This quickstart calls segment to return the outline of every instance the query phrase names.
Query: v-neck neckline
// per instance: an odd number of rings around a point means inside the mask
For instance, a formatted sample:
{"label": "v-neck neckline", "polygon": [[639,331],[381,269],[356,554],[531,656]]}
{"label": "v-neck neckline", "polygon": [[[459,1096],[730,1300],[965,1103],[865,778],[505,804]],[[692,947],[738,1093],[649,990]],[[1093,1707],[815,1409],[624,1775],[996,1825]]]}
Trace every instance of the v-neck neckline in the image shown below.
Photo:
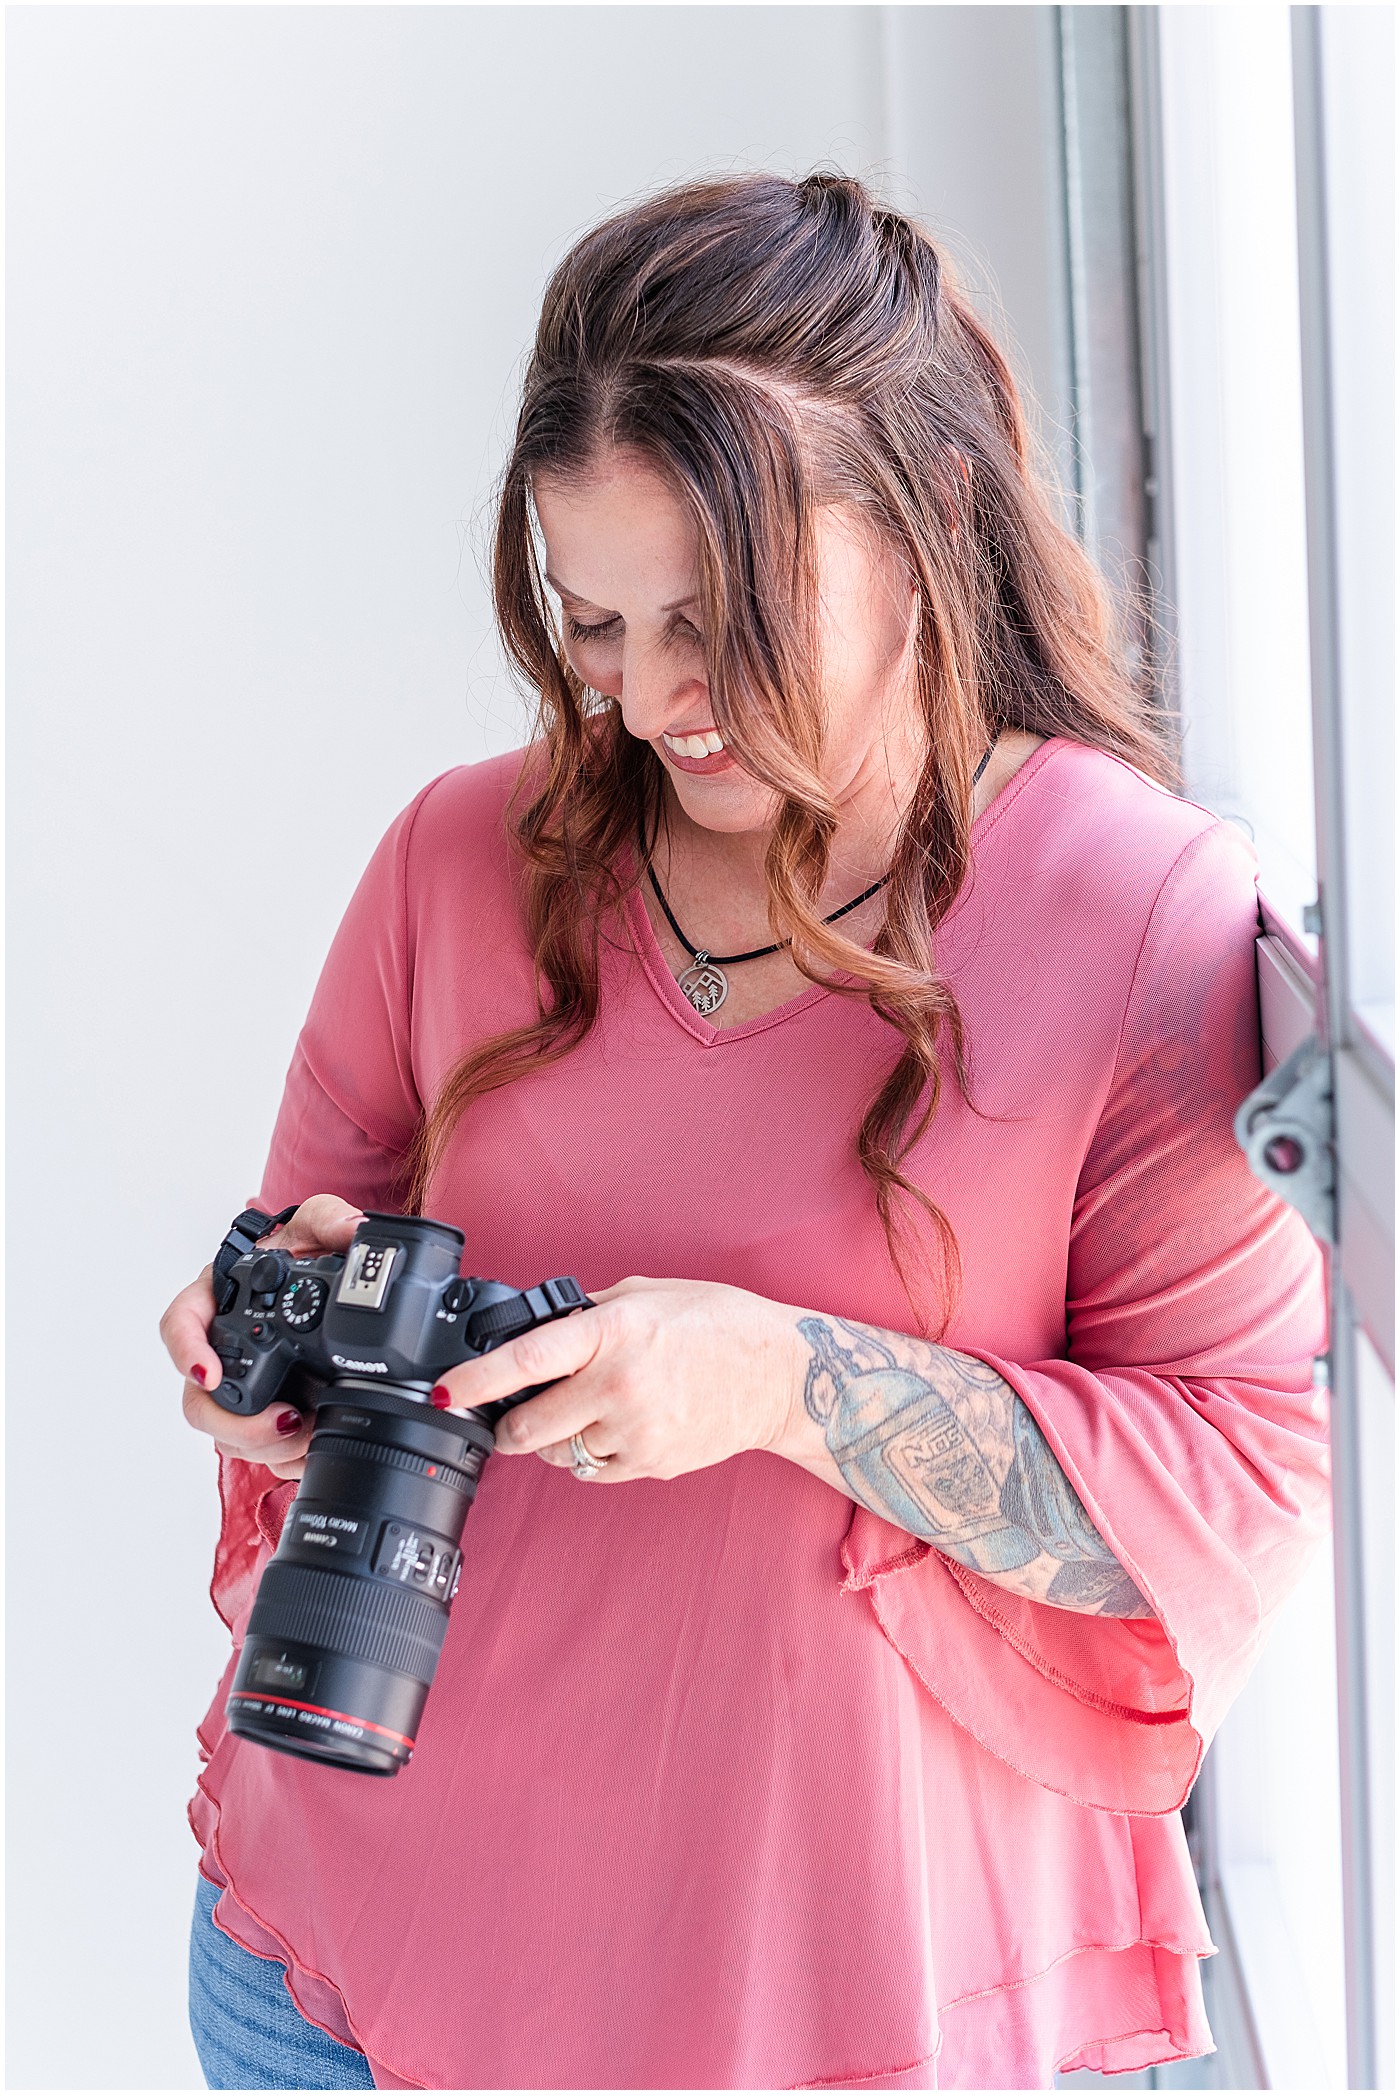
{"label": "v-neck neckline", "polygon": [[[625,897],[625,910],[639,959],[659,999],[685,1031],[707,1048],[747,1039],[793,1017],[834,994],[826,985],[814,984],[772,1010],[730,1027],[717,1027],[695,1010],[680,988],[662,951],[638,884],[635,880]],[[972,871],[972,848],[1020,796],[1022,790],[1043,767],[1047,758],[1064,744],[1066,737],[1048,737],[1026,760],[975,819],[969,832],[969,879]],[[952,907],[956,910],[967,887],[967,878]]]}

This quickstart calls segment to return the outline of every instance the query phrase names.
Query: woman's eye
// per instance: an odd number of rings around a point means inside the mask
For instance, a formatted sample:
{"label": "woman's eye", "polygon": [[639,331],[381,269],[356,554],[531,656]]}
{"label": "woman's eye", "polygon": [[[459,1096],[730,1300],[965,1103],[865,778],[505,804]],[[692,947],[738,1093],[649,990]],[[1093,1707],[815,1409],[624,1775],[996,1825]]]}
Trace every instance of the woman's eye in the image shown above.
{"label": "woman's eye", "polygon": [[570,616],[566,619],[568,632],[574,640],[585,642],[597,640],[612,632],[622,621],[616,615],[598,624],[584,624]]}

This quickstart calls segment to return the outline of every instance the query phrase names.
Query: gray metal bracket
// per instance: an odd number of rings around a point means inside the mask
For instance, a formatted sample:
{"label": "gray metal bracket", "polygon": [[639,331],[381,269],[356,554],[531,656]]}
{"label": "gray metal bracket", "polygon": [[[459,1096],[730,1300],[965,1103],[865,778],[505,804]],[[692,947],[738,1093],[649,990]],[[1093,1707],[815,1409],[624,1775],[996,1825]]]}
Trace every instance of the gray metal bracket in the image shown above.
{"label": "gray metal bracket", "polygon": [[1336,1243],[1335,1130],[1331,1058],[1315,1036],[1310,1036],[1245,1098],[1233,1119],[1235,1136],[1257,1178],[1302,1214],[1315,1237],[1326,1243]]}

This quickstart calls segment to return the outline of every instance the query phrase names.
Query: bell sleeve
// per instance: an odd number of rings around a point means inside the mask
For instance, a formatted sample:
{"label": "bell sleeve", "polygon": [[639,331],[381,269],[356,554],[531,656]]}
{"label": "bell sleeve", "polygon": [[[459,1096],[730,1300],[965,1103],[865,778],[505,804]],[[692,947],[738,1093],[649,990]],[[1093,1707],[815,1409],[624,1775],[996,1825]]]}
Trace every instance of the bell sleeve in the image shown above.
{"label": "bell sleeve", "polygon": [[1113,1619],[1020,1599],[858,1508],[845,1544],[846,1586],[867,1594],[883,1630],[931,1694],[990,1751],[1031,1779],[1084,1804],[1127,1814],[1168,1814],[1184,1803],[1214,1729],[1249,1672],[1269,1624],[1327,1526],[1325,1394],[1313,1388],[1312,1360],[1326,1342],[1320,1252],[1299,1217],[1254,1179],[1232,1137],[1234,1109],[1260,1076],[1254,948],[1258,914],[1251,855],[1236,832],[1218,824],[1200,834],[1173,865],[1151,909],[1133,977],[1106,1099],[1079,1175],[1068,1251],[1065,1358],[1010,1362],[960,1333],[958,1349],[987,1361],[1024,1400],[1102,1537],[1150,1603],[1152,1619]]}

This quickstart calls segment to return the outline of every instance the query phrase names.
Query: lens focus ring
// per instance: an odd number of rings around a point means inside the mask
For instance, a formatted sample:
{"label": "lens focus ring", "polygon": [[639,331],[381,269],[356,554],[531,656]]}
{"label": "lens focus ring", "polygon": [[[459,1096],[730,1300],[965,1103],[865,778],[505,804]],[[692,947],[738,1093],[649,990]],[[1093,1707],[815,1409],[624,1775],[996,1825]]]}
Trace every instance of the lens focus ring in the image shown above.
{"label": "lens focus ring", "polygon": [[371,1663],[431,1685],[448,1622],[446,1609],[418,1595],[371,1580],[273,1560],[265,1569],[248,1626],[248,1635],[312,1645],[332,1654]]}
{"label": "lens focus ring", "polygon": [[371,1462],[432,1478],[444,1486],[463,1492],[470,1490],[483,1465],[486,1449],[467,1445],[457,1466],[388,1443],[371,1441],[327,1431],[323,1428],[317,1430],[310,1449],[313,1456]]}

